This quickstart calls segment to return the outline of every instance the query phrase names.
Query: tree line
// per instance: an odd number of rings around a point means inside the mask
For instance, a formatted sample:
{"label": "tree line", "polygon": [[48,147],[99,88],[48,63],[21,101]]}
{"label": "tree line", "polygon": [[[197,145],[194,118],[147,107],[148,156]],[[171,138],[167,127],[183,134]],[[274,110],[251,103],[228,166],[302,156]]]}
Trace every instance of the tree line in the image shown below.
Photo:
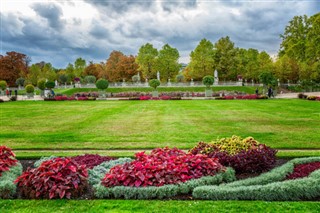
{"label": "tree line", "polygon": [[77,58],[73,63],[69,63],[65,69],[57,69],[47,62],[41,62],[30,65],[30,59],[27,55],[16,52],[7,52],[6,55],[0,55],[0,80],[5,80],[9,86],[32,84],[36,85],[39,80],[48,79],[46,80],[57,81],[61,84],[69,84],[75,80],[79,80],[85,83],[94,83],[97,79],[102,78],[106,79],[111,82],[128,81],[136,82],[156,78],[159,71],[161,80],[165,83],[169,79],[173,81],[181,81],[200,80],[207,75],[213,75],[214,70],[219,71],[219,79],[223,81],[232,80],[236,80],[240,77],[249,81],[258,82],[267,79],[272,82],[278,81],[285,83],[289,80],[293,84],[301,81],[314,82],[320,83],[320,12],[310,17],[306,16],[295,16],[284,29],[284,33],[280,36],[282,40],[277,58],[273,58],[266,52],[251,48],[248,49],[237,47],[235,45],[228,36],[221,38],[214,43],[207,39],[202,39],[196,47],[190,54],[190,63],[182,69],[182,65],[178,61],[180,56],[179,51],[175,48],[166,43],[159,51],[152,44],[148,43],[141,46],[136,56],[130,55],[126,55],[120,51],[112,51],[108,59],[104,62],[97,63],[89,62],[82,58]]}

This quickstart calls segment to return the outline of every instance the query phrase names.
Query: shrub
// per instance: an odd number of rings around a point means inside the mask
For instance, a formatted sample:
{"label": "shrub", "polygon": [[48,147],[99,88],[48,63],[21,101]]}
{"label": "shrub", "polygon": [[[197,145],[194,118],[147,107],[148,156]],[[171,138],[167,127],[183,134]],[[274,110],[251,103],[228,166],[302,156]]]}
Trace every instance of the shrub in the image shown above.
{"label": "shrub", "polygon": [[87,189],[88,185],[87,182],[87,178],[88,174],[86,169],[84,165],[79,166],[76,162],[69,158],[56,158],[43,162],[38,168],[32,169],[28,168],[22,175],[18,177],[15,181],[21,188],[22,196],[29,198],[63,198],[65,197],[69,199],[72,197],[79,197],[83,191]]}
{"label": "shrub", "polygon": [[211,84],[212,86],[214,82],[214,77],[210,75],[206,75],[208,76],[204,76],[202,80],[202,83],[208,88],[210,88]]}
{"label": "shrub", "polygon": [[302,93],[299,93],[298,96],[299,99],[306,99],[307,97],[308,96]]}
{"label": "shrub", "polygon": [[96,77],[92,75],[89,75],[84,77],[84,82],[90,84],[94,84],[96,81]]}
{"label": "shrub", "polygon": [[17,101],[17,97],[16,96],[12,96],[11,98],[10,96],[10,101]]}
{"label": "shrub", "polygon": [[317,96],[309,96],[308,95],[307,100],[316,100],[317,98]]}
{"label": "shrub", "polygon": [[0,103],[3,103],[5,101],[2,99],[0,99]]}
{"label": "shrub", "polygon": [[97,154],[84,154],[86,155],[81,155],[73,157],[72,158],[74,161],[80,165],[84,165],[86,168],[91,169],[96,166],[102,163],[103,162],[113,160],[114,158],[106,156],[101,156]]}
{"label": "shrub", "polygon": [[103,79],[99,79],[96,83],[96,87],[101,90],[104,90],[108,88],[109,84],[107,80]]}
{"label": "shrub", "polygon": [[152,150],[151,154],[147,155],[143,152],[136,154],[136,160],[130,163],[114,167],[107,173],[102,181],[102,185],[107,187],[118,186],[133,186],[137,187],[154,186],[160,186],[168,184],[174,184],[187,181],[187,180],[199,178],[203,176],[212,176],[220,171],[224,171],[225,169],[216,159],[208,157],[204,155],[198,155],[188,154],[176,148],[173,149],[166,148],[162,149],[156,149]]}
{"label": "shrub", "polygon": [[286,178],[287,180],[292,179],[294,179],[306,177],[311,173],[316,170],[320,169],[320,161],[318,162],[313,162],[297,165],[294,167],[294,171],[290,174],[288,174]]}
{"label": "shrub", "polygon": [[41,90],[45,90],[46,86],[46,81],[44,79],[40,79],[37,83],[37,87]]}
{"label": "shrub", "polygon": [[220,163],[225,166],[229,166],[235,169],[238,174],[243,173],[248,173],[261,172],[272,168],[276,161],[276,150],[270,148],[263,144],[259,144],[259,142],[250,137],[243,139],[238,136],[233,136],[230,138],[223,138],[212,142],[208,144],[203,142],[201,142],[196,146],[189,151],[190,153],[195,154],[204,154],[210,157],[214,158],[218,158]]}
{"label": "shrub", "polygon": [[0,177],[2,173],[2,172],[7,171],[11,168],[9,167],[15,166],[17,164],[17,160],[15,159],[15,155],[10,148],[9,148],[5,146],[0,146]]}
{"label": "shrub", "polygon": [[28,84],[25,88],[26,92],[29,93],[33,93],[34,91],[34,86],[30,84]]}
{"label": "shrub", "polygon": [[16,83],[17,86],[23,86],[25,81],[25,79],[21,77],[17,79],[15,83]]}
{"label": "shrub", "polygon": [[155,91],[157,87],[160,86],[160,81],[156,79],[151,79],[149,82],[149,86],[153,88]]}
{"label": "shrub", "polygon": [[45,83],[45,87],[49,89],[53,89],[55,86],[55,82],[53,81],[48,81]]}
{"label": "shrub", "polygon": [[7,87],[7,82],[3,80],[0,80],[0,89],[4,91]]}

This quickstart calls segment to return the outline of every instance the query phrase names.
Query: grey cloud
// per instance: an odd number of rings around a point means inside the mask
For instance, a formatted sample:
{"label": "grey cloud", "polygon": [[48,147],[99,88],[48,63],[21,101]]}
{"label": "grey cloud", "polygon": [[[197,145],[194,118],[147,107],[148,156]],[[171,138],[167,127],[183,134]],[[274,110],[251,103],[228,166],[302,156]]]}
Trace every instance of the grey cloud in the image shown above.
{"label": "grey cloud", "polygon": [[58,30],[62,29],[64,27],[64,23],[62,19],[60,18],[63,14],[61,7],[55,4],[51,3],[35,3],[32,5],[32,9],[40,16],[46,19],[47,19],[48,22],[50,27],[55,29]]}
{"label": "grey cloud", "polygon": [[181,8],[192,9],[197,7],[197,0],[191,0],[189,1],[165,1],[161,2],[161,7],[162,5],[163,10],[170,12],[174,12],[177,8]]}

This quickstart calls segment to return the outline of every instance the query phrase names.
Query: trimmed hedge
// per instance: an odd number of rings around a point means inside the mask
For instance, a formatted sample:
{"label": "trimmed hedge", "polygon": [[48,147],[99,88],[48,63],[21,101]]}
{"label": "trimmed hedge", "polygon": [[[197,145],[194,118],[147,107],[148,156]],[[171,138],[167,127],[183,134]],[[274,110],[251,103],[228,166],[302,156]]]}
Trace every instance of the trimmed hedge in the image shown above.
{"label": "trimmed hedge", "polygon": [[11,167],[10,170],[3,172],[1,176],[0,177],[0,198],[13,198],[14,194],[15,196],[17,186],[14,183],[15,179],[22,174],[22,166],[18,161],[17,165]]}
{"label": "trimmed hedge", "polygon": [[313,157],[311,158],[304,158],[292,160],[285,164],[259,176],[254,178],[250,178],[233,182],[231,183],[218,186],[204,186],[195,188],[193,192],[193,197],[199,199],[222,200],[264,200],[271,201],[276,200],[280,201],[284,200],[288,201],[297,200],[308,200],[318,198],[320,197],[320,169],[313,172],[307,177],[299,179],[289,180],[284,181],[287,175],[291,173],[296,165],[306,163],[320,161],[320,157]]}
{"label": "trimmed hedge", "polygon": [[219,173],[214,176],[208,176],[197,179],[190,180],[183,183],[175,184],[171,184],[158,187],[154,186],[144,187],[135,187],[119,186],[108,188],[104,186],[100,183],[93,186],[95,192],[95,196],[99,198],[113,198],[136,199],[153,199],[155,198],[160,199],[177,196],[177,195],[190,193],[195,188],[200,186],[209,185],[215,185],[227,182],[235,181],[235,171],[231,168],[226,168],[228,169],[224,172]]}

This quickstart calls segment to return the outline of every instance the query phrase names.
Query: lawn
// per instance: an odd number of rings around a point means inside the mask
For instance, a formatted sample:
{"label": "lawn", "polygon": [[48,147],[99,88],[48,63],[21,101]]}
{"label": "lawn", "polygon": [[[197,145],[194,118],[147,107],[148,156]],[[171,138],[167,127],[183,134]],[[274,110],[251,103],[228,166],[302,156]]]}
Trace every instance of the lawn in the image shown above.
{"label": "lawn", "polygon": [[0,118],[1,122],[0,137],[0,143],[15,149],[143,149],[168,146],[188,149],[194,146],[199,140],[208,142],[217,138],[228,137],[232,135],[251,136],[273,148],[292,148],[296,149],[309,148],[320,148],[320,102],[316,102],[301,100],[276,100],[239,100],[223,101],[213,100],[159,101],[101,101],[35,102],[31,101],[23,102],[8,102],[0,105]]}
{"label": "lawn", "polygon": [[7,212],[21,212],[25,213],[38,212],[87,212],[318,212],[320,208],[320,202],[276,202],[254,201],[177,201],[171,200],[169,201],[146,200],[74,200],[69,201],[64,200],[0,200],[0,212],[4,213]]}

